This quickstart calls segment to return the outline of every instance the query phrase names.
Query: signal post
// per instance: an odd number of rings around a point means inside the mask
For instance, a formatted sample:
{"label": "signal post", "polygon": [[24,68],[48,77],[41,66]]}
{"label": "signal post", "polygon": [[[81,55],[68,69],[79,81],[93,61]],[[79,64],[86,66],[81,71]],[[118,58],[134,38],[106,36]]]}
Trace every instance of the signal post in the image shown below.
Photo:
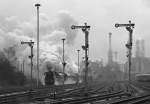
{"label": "signal post", "polygon": [[72,24],[71,29],[82,29],[82,30],[85,34],[85,45],[82,46],[82,48],[85,52],[85,74],[84,79],[85,87],[85,89],[88,84],[88,56],[89,42],[88,38],[90,26],[86,25],[88,24],[86,22],[83,26],[79,26],[73,25]]}
{"label": "signal post", "polygon": [[25,44],[29,45],[29,46],[31,49],[31,55],[29,57],[31,61],[31,74],[30,72],[31,76],[31,89],[33,85],[33,73],[32,75],[33,71],[33,48],[34,42],[31,40],[28,42],[21,41],[21,44]]}
{"label": "signal post", "polygon": [[132,41],[133,41],[132,37],[133,29],[135,24],[133,22],[132,24],[130,20],[128,24],[117,24],[119,23],[115,24],[115,26],[116,28],[121,27],[125,27],[126,29],[129,33],[129,39],[127,44],[126,45],[126,46],[128,50],[128,55],[127,53],[128,61],[128,66],[129,70],[128,75],[129,73],[128,77],[129,75],[129,81],[131,81],[131,68],[132,62],[131,64],[132,52]]}

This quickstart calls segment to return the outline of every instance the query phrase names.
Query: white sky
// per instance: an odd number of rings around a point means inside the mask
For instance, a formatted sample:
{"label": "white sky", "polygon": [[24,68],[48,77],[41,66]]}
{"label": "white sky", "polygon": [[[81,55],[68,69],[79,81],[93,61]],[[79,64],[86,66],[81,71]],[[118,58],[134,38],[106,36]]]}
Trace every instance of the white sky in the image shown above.
{"label": "white sky", "polygon": [[[107,61],[108,41],[108,33],[112,31],[112,41],[113,51],[117,51],[119,56],[119,61],[122,61],[126,59],[126,50],[125,45],[128,39],[128,32],[123,28],[116,29],[114,26],[115,23],[128,23],[128,19],[135,23],[135,27],[133,35],[134,35],[134,41],[139,38],[141,38],[145,39],[146,51],[146,56],[150,56],[150,48],[149,50],[150,44],[150,40],[149,42],[150,36],[150,1],[148,0],[0,0],[0,17],[4,17],[15,16],[23,20],[27,20],[36,15],[36,9],[34,6],[35,3],[41,3],[40,12],[48,14],[49,18],[53,20],[57,14],[58,12],[63,10],[67,11],[77,20],[79,24],[83,25],[84,22],[86,22],[91,26],[90,35],[90,59],[95,59],[104,58],[105,62]],[[80,48],[81,50],[81,45],[84,44],[84,36],[82,32],[79,32],[74,45],[74,49],[76,50]]]}

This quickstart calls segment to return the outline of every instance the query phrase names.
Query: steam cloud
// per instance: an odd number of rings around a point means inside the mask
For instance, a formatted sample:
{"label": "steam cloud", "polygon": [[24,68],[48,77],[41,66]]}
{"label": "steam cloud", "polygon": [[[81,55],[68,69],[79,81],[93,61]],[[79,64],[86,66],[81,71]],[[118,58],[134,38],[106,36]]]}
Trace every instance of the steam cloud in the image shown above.
{"label": "steam cloud", "polygon": [[[77,32],[78,31],[72,31],[70,28],[72,24],[77,24],[76,20],[67,12],[66,11],[62,11],[60,12],[59,12],[56,20],[50,20],[48,15],[47,15],[43,13],[40,14],[40,74],[42,75],[46,68],[44,67],[48,64],[49,64],[55,67],[58,71],[62,71],[62,63],[61,65],[62,57],[61,59],[62,51],[62,43],[61,38],[66,38],[65,46],[66,50],[69,49],[70,46],[74,44],[74,39],[76,38]],[[28,41],[32,40],[35,42],[34,47],[34,67],[36,71],[36,17],[34,17],[27,21],[22,21],[18,19],[18,17],[13,16],[5,18],[1,18],[0,31],[0,50],[4,51],[2,50],[12,47],[16,50],[16,57],[20,60],[27,59],[28,66],[26,69],[26,73],[27,71],[29,75],[30,69],[30,62],[28,58],[30,54],[30,48],[26,45],[21,45],[20,42],[23,41]],[[70,54],[66,52],[65,56],[65,60],[68,62],[66,70],[68,69],[67,73],[68,72],[73,72],[74,68],[72,66],[74,63],[69,57]]]}

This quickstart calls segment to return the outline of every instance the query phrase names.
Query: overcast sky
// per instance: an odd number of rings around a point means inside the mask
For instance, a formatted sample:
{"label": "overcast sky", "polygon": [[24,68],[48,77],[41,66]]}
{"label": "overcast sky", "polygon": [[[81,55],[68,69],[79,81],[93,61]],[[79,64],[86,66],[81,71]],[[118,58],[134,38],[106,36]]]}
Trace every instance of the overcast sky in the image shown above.
{"label": "overcast sky", "polygon": [[[127,23],[130,19],[134,24],[135,22],[135,26],[133,34],[134,36],[133,40],[140,39],[140,38],[145,39],[146,52],[146,56],[150,56],[150,48],[149,50],[150,44],[150,40],[149,42],[150,36],[150,1],[148,0],[0,0],[0,17],[3,18],[14,16],[23,21],[28,20],[33,17],[36,16],[36,9],[34,6],[35,3],[41,3],[40,12],[48,15],[48,17],[51,21],[55,20],[57,14],[61,11],[65,11],[69,13],[78,23],[79,25],[83,25],[85,21],[87,24],[91,26],[90,33],[89,42],[90,40],[90,59],[97,59],[104,58],[105,61],[107,61],[108,41],[108,33],[112,31],[112,43],[113,51],[117,51],[118,53],[119,61],[124,62],[121,60],[126,60],[126,51],[125,45],[128,39],[128,33],[125,28],[117,28],[117,30],[114,26],[115,23]],[[74,43],[74,50],[81,49],[81,45],[84,44],[84,35],[83,33],[79,31]],[[135,48],[135,42],[134,44],[133,48],[134,46]]]}

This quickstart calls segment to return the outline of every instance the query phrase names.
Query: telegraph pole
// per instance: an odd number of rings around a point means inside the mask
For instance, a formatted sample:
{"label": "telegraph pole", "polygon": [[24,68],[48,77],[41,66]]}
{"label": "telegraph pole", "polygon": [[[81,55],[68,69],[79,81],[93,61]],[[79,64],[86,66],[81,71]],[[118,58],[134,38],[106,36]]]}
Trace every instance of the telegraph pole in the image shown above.
{"label": "telegraph pole", "polygon": [[108,57],[108,65],[112,66],[113,60],[112,49],[112,45],[111,40],[112,42],[111,38],[112,34],[110,31],[108,35],[109,35],[109,44]]}
{"label": "telegraph pole", "polygon": [[63,43],[63,63],[62,61],[63,69],[63,83],[64,85],[65,77],[65,69],[66,63],[64,57],[64,43],[65,39],[64,38],[62,39]]}
{"label": "telegraph pole", "polygon": [[114,53],[115,59],[116,64],[118,62],[117,57],[118,59],[118,52],[116,50]]}
{"label": "telegraph pole", "polygon": [[85,34],[85,45],[82,46],[82,47],[85,52],[85,76],[84,80],[85,84],[85,88],[88,84],[88,80],[87,82],[88,78],[88,54],[89,44],[88,40],[89,42],[88,38],[89,32],[88,30],[90,29],[90,25],[89,27],[87,24],[86,22],[84,26],[77,26],[73,25],[72,24],[71,29],[82,29],[82,30]]}
{"label": "telegraph pole", "polygon": [[77,83],[79,83],[79,67],[80,69],[79,61],[80,63],[79,57],[80,53],[79,55],[80,51],[81,50],[77,50],[78,54],[78,78],[76,79],[78,79]]}
{"label": "telegraph pole", "polygon": [[23,59],[22,65],[23,73],[24,75],[24,71],[25,67],[24,66],[25,60]]}
{"label": "telegraph pole", "polygon": [[81,50],[77,50],[78,54],[78,73],[79,71],[79,65],[80,67],[79,62],[79,57],[80,53],[79,55],[80,51]]}
{"label": "telegraph pole", "polygon": [[36,5],[35,3],[35,7],[37,7],[37,73],[38,71],[37,75],[38,74],[37,82],[37,86],[39,86],[39,8],[41,5],[37,3]]}
{"label": "telegraph pole", "polygon": [[131,68],[132,62],[131,64],[132,52],[132,37],[133,29],[135,24],[131,23],[131,22],[130,20],[128,24],[117,24],[119,23],[115,24],[116,29],[117,28],[120,27],[126,27],[126,29],[129,33],[129,39],[127,44],[126,45],[126,46],[128,50],[128,55],[127,53],[128,60],[129,74],[128,72],[129,76],[129,81],[131,81]]}
{"label": "telegraph pole", "polygon": [[31,61],[31,77],[30,75],[31,79],[31,89],[33,85],[33,74],[32,76],[33,72],[33,47],[34,43],[31,39],[29,42],[26,42],[22,41],[21,44],[25,44],[29,45],[29,46],[31,49],[31,55],[29,57]]}

